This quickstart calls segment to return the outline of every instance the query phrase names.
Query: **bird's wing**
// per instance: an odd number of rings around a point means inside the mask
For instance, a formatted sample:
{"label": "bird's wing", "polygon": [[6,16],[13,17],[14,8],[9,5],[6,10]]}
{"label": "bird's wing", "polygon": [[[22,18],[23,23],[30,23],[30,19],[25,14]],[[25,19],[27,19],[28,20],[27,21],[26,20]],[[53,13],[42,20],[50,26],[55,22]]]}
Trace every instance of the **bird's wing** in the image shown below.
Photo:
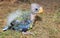
{"label": "bird's wing", "polygon": [[21,16],[16,18],[12,23],[14,26],[12,27],[19,30],[20,29],[26,28],[28,29],[32,28],[32,21],[30,19],[30,12],[28,11],[23,11]]}

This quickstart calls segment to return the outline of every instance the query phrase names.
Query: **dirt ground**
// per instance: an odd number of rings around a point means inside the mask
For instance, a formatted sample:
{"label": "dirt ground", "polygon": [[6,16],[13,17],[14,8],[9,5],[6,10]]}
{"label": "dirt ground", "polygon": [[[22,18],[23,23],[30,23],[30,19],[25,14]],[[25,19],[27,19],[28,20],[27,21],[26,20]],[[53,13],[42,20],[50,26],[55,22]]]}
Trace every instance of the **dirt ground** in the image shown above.
{"label": "dirt ground", "polygon": [[[17,9],[27,9],[25,10],[29,9],[30,5],[29,3],[18,2],[14,1],[13,2],[5,1],[1,1],[0,4],[0,38],[60,38],[60,0],[39,0],[35,1],[35,2],[40,4],[44,9],[44,13],[39,15],[38,16],[42,18],[42,21],[38,20],[35,22],[35,24],[34,28],[29,31],[33,32],[33,35],[27,34],[29,35],[25,35],[19,32],[9,30],[5,32],[2,31],[2,29],[5,25],[6,23],[6,18],[8,14]],[[39,19],[39,18],[38,17],[38,19]]]}

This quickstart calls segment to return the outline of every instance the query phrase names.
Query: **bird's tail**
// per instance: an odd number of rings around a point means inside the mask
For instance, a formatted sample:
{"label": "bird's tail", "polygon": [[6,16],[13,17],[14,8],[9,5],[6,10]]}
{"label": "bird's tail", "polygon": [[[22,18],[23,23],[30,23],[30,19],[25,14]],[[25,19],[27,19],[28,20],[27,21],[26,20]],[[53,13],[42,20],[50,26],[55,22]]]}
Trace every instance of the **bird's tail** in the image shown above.
{"label": "bird's tail", "polygon": [[3,31],[7,31],[9,27],[7,26],[6,25],[3,29]]}
{"label": "bird's tail", "polygon": [[6,25],[3,29],[3,31],[7,31],[7,30],[12,28],[12,25]]}
{"label": "bird's tail", "polygon": [[3,29],[3,31],[7,31],[8,29],[12,29],[14,25],[12,21],[9,25],[7,24]]}

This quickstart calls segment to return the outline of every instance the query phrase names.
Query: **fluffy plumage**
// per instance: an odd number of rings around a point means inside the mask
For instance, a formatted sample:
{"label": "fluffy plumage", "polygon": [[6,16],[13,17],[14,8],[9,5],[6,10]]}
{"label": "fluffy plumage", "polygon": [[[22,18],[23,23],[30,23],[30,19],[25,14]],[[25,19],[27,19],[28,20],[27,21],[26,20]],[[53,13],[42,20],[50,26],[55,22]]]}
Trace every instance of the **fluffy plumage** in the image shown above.
{"label": "fluffy plumage", "polygon": [[22,31],[26,32],[28,29],[32,28],[33,24],[33,23],[35,19],[36,14],[40,12],[40,10],[41,10],[43,9],[39,9],[42,7],[38,4],[34,3],[31,4],[31,9],[23,11],[24,10],[19,10],[19,9],[13,12],[9,15],[7,19],[7,23],[4,29],[2,30],[14,29],[15,30]]}

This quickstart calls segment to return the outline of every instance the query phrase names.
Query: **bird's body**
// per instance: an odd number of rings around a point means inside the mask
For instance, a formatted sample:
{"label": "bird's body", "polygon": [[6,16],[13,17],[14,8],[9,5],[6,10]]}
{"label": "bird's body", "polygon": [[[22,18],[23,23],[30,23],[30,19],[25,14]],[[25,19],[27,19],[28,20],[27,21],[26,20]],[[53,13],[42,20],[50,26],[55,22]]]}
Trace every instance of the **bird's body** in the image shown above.
{"label": "bird's body", "polygon": [[29,10],[25,11],[19,9],[15,11],[10,14],[9,15],[7,18],[7,22],[8,24],[12,22],[10,21],[12,21],[18,18],[20,21],[24,19],[22,18],[30,15],[28,14],[32,11],[27,11]]}
{"label": "bird's body", "polygon": [[11,26],[11,22],[14,26],[13,25],[12,30],[14,27],[14,30],[17,30],[22,31],[24,28],[27,29],[31,28],[33,26],[29,26],[32,24],[32,20],[30,20],[31,12],[30,10],[19,10],[21,9],[17,10],[10,14],[7,19],[7,26],[5,27],[9,26],[7,27]]}
{"label": "bird's body", "polygon": [[[15,30],[20,30],[20,31],[23,30],[24,28],[29,29],[31,24],[32,24],[32,20],[30,20],[30,14],[31,14],[31,11],[29,10],[26,11],[26,10],[23,11],[23,10],[20,10],[19,13],[21,13],[19,17],[17,17],[14,19],[16,21],[16,23],[13,24],[16,24],[13,27]],[[17,22],[19,22],[18,24]],[[16,12],[17,12],[17,11]],[[16,13],[15,13],[16,14]],[[18,14],[17,15],[18,15]],[[16,23],[17,23],[17,24]]]}

